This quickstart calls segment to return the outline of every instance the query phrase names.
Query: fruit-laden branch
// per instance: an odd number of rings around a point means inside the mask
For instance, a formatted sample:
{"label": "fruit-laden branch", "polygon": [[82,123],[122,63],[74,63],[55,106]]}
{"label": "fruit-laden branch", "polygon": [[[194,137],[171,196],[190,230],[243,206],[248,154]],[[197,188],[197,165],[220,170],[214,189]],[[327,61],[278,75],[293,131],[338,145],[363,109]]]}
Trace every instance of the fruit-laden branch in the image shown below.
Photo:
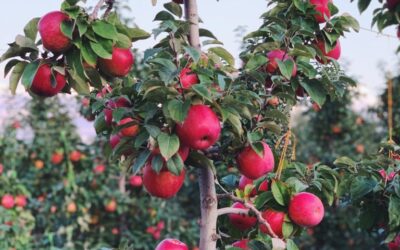
{"label": "fruit-laden branch", "polygon": [[99,11],[101,7],[105,4],[107,4],[107,8],[104,14],[104,17],[106,17],[112,9],[114,4],[115,0],[99,0],[99,1],[94,8],[92,14],[90,16],[90,20],[95,20],[97,18],[98,14]]}
{"label": "fruit-laden branch", "polygon": [[[264,225],[267,229],[268,233],[274,238],[279,238],[272,229],[270,225],[263,217],[261,212],[252,204],[231,194],[227,193],[228,194],[221,194],[217,195],[218,200],[219,199],[223,199],[224,198],[229,199],[235,202],[239,202],[243,204],[244,206],[255,214],[257,219],[259,223]],[[241,211],[232,210],[231,213],[236,213],[243,214],[243,212]],[[223,214],[220,208],[218,211],[219,214]],[[230,210],[222,210],[224,211],[228,211]]]}

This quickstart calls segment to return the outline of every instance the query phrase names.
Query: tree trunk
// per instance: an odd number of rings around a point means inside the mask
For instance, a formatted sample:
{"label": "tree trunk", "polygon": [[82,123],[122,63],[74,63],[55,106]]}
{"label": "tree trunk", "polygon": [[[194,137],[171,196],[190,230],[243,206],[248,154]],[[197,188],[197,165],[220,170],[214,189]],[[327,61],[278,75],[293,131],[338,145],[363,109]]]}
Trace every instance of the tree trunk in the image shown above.
{"label": "tree trunk", "polygon": [[[199,178],[200,194],[201,210],[200,237],[199,246],[200,250],[212,250],[216,249],[216,243],[218,239],[217,232],[216,234],[218,211],[217,212],[218,205],[215,187],[215,177],[211,169],[207,167],[199,169]],[[199,20],[196,0],[185,0],[185,14],[186,18],[190,23],[190,30],[189,41],[190,45],[200,51],[201,49],[199,34]]]}

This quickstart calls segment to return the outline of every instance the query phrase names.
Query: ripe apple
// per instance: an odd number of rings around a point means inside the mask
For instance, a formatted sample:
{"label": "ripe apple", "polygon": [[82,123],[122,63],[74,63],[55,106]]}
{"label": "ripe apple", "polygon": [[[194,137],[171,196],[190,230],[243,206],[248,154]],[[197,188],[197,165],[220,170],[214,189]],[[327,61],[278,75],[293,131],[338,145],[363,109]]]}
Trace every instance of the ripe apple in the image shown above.
{"label": "ripe apple", "polygon": [[[277,211],[270,209],[265,210],[267,211],[262,212],[262,215],[265,220],[270,224],[271,228],[276,235],[281,238],[283,237],[283,233],[282,231],[285,215],[285,214],[286,213]],[[268,231],[265,225],[261,224],[260,225],[260,230],[264,233],[268,234]]]}
{"label": "ripe apple", "polygon": [[85,107],[89,107],[90,103],[90,99],[86,97],[84,97],[81,101],[82,106]]}
{"label": "ripe apple", "polygon": [[22,208],[26,206],[27,204],[27,199],[25,195],[17,195],[15,198],[15,203],[17,207],[22,207]]}
{"label": "ripe apple", "polygon": [[133,175],[129,177],[129,184],[133,187],[141,187],[143,184],[143,180],[141,176],[139,176]]}
{"label": "ripe apple", "polygon": [[268,100],[268,104],[272,106],[273,107],[275,107],[279,105],[279,98],[275,96],[274,96],[269,99]]}
{"label": "ripe apple", "polygon": [[328,0],[310,0],[310,3],[314,6],[315,10],[318,13],[314,14],[314,16],[315,20],[319,23],[324,23],[326,22],[325,15],[328,20],[329,20],[331,16],[331,14],[328,5],[330,1]]}
{"label": "ripe apple", "polygon": [[121,139],[121,138],[119,134],[114,134],[110,136],[110,140],[109,142],[112,149],[113,149],[120,143]]}
{"label": "ripe apple", "polygon": [[356,152],[360,154],[363,154],[365,151],[365,146],[362,144],[357,144],[356,147]]}
{"label": "ripe apple", "polygon": [[321,200],[318,197],[311,193],[306,192],[302,192],[293,196],[289,204],[289,215],[292,221],[297,224],[304,227],[312,227],[318,225],[322,220],[324,216],[324,207]]}
{"label": "ripe apple", "polygon": [[65,76],[56,71],[54,71],[55,81],[56,85],[52,87],[52,81],[51,79],[52,75],[51,68],[49,64],[44,64],[40,65],[33,79],[32,84],[29,89],[35,94],[39,96],[46,97],[50,97],[54,96],[60,92],[65,86],[66,85],[66,81]]}
{"label": "ripe apple", "polygon": [[96,165],[94,169],[93,168],[93,172],[96,174],[100,174],[102,173],[106,170],[106,166],[102,164],[97,164],[99,165]]}
{"label": "ripe apple", "polygon": [[[316,46],[320,49],[324,56],[327,57],[327,62],[331,61],[328,59],[331,58],[337,60],[340,58],[341,52],[341,48],[340,41],[338,40],[336,41],[336,45],[330,51],[326,51],[325,46],[325,42],[322,40],[320,40],[316,42]],[[325,63],[322,58],[316,57],[317,61],[324,64]]]}
{"label": "ripe apple", "polygon": [[102,71],[107,74],[117,77],[123,77],[127,75],[130,71],[134,62],[134,57],[130,49],[128,48],[120,48],[114,47],[112,53],[112,58],[110,59],[99,58],[99,66]]}
{"label": "ripe apple", "polygon": [[189,89],[192,85],[200,83],[198,77],[196,73],[192,72],[190,68],[185,68],[183,69],[182,69],[179,76],[181,85],[182,85],[183,89]]}
{"label": "ripe apple", "polygon": [[242,240],[234,242],[232,245],[234,247],[246,250],[250,250],[250,247],[249,249],[248,244],[249,240],[247,239],[242,239]]}
{"label": "ripe apple", "polygon": [[51,160],[52,164],[56,165],[60,164],[63,160],[63,154],[59,152],[54,152],[52,155]]}
{"label": "ripe apple", "polygon": [[4,165],[0,163],[0,175],[3,173],[4,169]]}
{"label": "ripe apple", "polygon": [[159,243],[156,247],[155,250],[189,250],[186,244],[176,239],[165,239]]}
{"label": "ripe apple", "polygon": [[10,209],[13,208],[15,203],[14,202],[14,197],[10,194],[6,194],[2,197],[1,201],[1,205],[6,209]]}
{"label": "ripe apple", "polygon": [[262,142],[264,150],[262,158],[253,150],[251,146],[247,146],[237,157],[238,166],[240,173],[250,179],[257,179],[266,174],[274,170],[274,157],[272,152],[269,146],[264,142]]}
{"label": "ripe apple", "polygon": [[342,131],[342,129],[340,125],[334,125],[332,128],[332,132],[335,134],[340,134]]}
{"label": "ripe apple", "polygon": [[199,150],[204,150],[215,144],[219,138],[221,131],[221,127],[220,122],[217,116],[212,109],[205,105],[200,104],[191,106],[188,113],[186,118],[183,123],[177,124],[176,131],[181,142],[191,148]]}
{"label": "ripe apple", "polygon": [[283,61],[289,60],[293,61],[294,65],[292,71],[292,77],[295,77],[297,73],[297,67],[295,62],[293,58],[286,53],[285,51],[276,49],[278,50],[273,50],[267,53],[268,60],[269,60],[265,68],[267,72],[271,73],[271,74],[276,72],[279,68],[278,64],[277,59]]}
{"label": "ripe apple", "polygon": [[[242,175],[239,181],[239,183],[238,187],[240,190],[244,190],[247,185],[253,185],[253,180],[246,177],[247,176]],[[268,190],[268,181],[266,180],[259,185],[259,187],[257,191],[254,187],[250,194],[250,197],[252,197],[256,196],[259,191],[260,191],[264,192]]]}
{"label": "ripe apple", "polygon": [[388,9],[393,10],[395,10],[400,3],[400,0],[387,0],[387,5]]}
{"label": "ripe apple", "polygon": [[50,207],[50,212],[54,214],[54,212],[55,214],[57,210],[57,206],[53,205]]}
{"label": "ripe apple", "polygon": [[131,123],[133,124],[127,127],[126,126],[121,129],[120,132],[122,136],[128,137],[132,137],[136,136],[139,132],[139,128],[138,121],[139,120],[128,117],[121,120],[118,124],[118,126],[122,126],[129,123]]}
{"label": "ripe apple", "polygon": [[117,203],[115,199],[110,200],[107,204],[106,203],[105,209],[107,212],[111,212],[111,213],[116,211],[117,207]]}
{"label": "ripe apple", "polygon": [[[233,226],[240,230],[246,230],[252,227],[256,224],[257,220],[257,218],[252,216],[241,214],[229,214],[228,216],[230,221]],[[238,202],[237,202],[232,205],[232,208],[237,208],[248,210],[242,203]]]}
{"label": "ripe apple", "polygon": [[55,11],[48,13],[41,18],[38,24],[38,30],[40,34],[42,42],[44,48],[54,53],[59,53],[64,51],[68,49],[71,45],[71,40],[66,36],[65,36],[61,30],[61,26],[62,22],[70,20],[69,19],[68,15],[60,11]]}
{"label": "ripe apple", "polygon": [[185,171],[183,168],[179,176],[174,175],[173,173],[169,172],[167,168],[164,166],[158,174],[153,170],[151,165],[151,161],[148,161],[145,166],[143,172],[143,183],[147,191],[153,196],[165,199],[168,199],[176,195],[182,186],[185,178]]}
{"label": "ripe apple", "polygon": [[78,162],[81,158],[82,155],[81,155],[80,151],[76,150],[74,150],[70,153],[69,157],[72,162]]}
{"label": "ripe apple", "polygon": [[118,235],[119,233],[119,229],[115,227],[113,229],[112,227],[111,233],[114,235]]}
{"label": "ripe apple", "polygon": [[124,107],[130,107],[131,104],[129,100],[123,97],[120,97],[114,100],[109,100],[106,104],[106,106],[104,110],[103,110],[105,118],[106,124],[109,126],[111,126],[113,121],[113,110],[117,108]]}
{"label": "ripe apple", "polygon": [[41,169],[44,167],[44,162],[41,160],[35,160],[34,164],[36,169],[40,170]]}
{"label": "ripe apple", "polygon": [[389,250],[399,250],[400,248],[400,234],[398,234],[394,240],[392,242],[388,243],[388,246]]}
{"label": "ripe apple", "polygon": [[67,212],[73,214],[71,213],[75,213],[77,210],[77,204],[76,206],[75,202],[70,202],[67,206]]}

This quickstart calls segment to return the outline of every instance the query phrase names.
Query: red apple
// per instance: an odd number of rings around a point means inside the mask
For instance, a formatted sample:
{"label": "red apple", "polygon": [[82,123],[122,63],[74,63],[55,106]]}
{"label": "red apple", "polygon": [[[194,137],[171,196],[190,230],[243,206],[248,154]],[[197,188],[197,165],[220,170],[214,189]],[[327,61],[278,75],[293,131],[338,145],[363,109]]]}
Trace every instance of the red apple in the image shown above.
{"label": "red apple", "polygon": [[62,153],[58,152],[54,152],[52,155],[51,160],[52,164],[56,165],[60,164],[63,160],[63,156],[64,157]]}
{"label": "red apple", "polygon": [[[340,58],[341,52],[341,47],[339,39],[338,41],[337,39],[336,44],[333,48],[333,49],[327,52],[325,48],[325,43],[323,40],[319,40],[316,44],[317,46],[321,51],[324,55],[324,56],[329,58],[327,58],[327,62],[331,61],[328,59],[331,58],[337,60]],[[317,57],[316,59],[321,63],[325,63],[324,62],[321,58]]]}
{"label": "red apple", "polygon": [[134,57],[130,49],[126,48],[118,48],[114,47],[112,53],[112,58],[110,59],[99,58],[99,66],[102,71],[107,74],[117,77],[123,77],[127,75],[130,71],[134,62]]}
{"label": "red apple", "polygon": [[118,134],[114,134],[110,136],[110,140],[109,142],[112,149],[113,149],[120,143],[121,139],[121,138]]}
{"label": "red apple", "polygon": [[5,209],[10,209],[14,207],[14,198],[13,196],[9,194],[6,194],[2,197],[1,204]]}
{"label": "red apple", "polygon": [[322,220],[324,216],[324,207],[321,201],[318,197],[311,193],[306,192],[302,192],[293,196],[289,204],[289,215],[293,222],[301,226],[306,227],[312,227],[318,225]]}
{"label": "red apple", "polygon": [[[240,230],[246,230],[254,226],[255,226],[256,222],[257,222],[257,218],[252,216],[241,214],[229,214],[228,216],[231,223],[234,227]],[[239,208],[248,211],[248,210],[242,203],[238,202],[237,202],[232,205],[232,208]]]}
{"label": "red apple", "polygon": [[3,173],[4,169],[4,165],[0,163],[0,175]]}
{"label": "red apple", "polygon": [[111,233],[114,235],[118,235],[119,233],[119,229],[115,227],[113,229],[112,227]]}
{"label": "red apple", "polygon": [[75,150],[71,152],[69,156],[69,157],[72,162],[77,162],[81,159],[82,155],[81,154],[78,150]]}
{"label": "red apple", "polygon": [[400,248],[400,234],[398,234],[394,240],[392,242],[388,243],[388,246],[389,250],[399,250]]}
{"label": "red apple", "polygon": [[253,150],[251,146],[247,146],[237,157],[238,168],[242,175],[243,175],[250,179],[257,179],[266,174],[274,170],[274,157],[272,152],[269,146],[264,142],[262,142],[264,148],[263,157],[261,157]]}
{"label": "red apple", "polygon": [[285,51],[281,50],[273,50],[269,52],[268,51],[267,56],[269,61],[268,62],[266,66],[266,71],[272,74],[273,73],[275,73],[279,68],[277,60],[276,62],[277,59],[282,61],[291,60],[293,61],[294,65],[293,69],[292,70],[292,77],[295,77],[297,73],[297,67],[295,62],[293,58],[286,53]]}
{"label": "red apple", "polygon": [[102,164],[98,164],[100,165],[96,165],[94,169],[93,168],[93,172],[96,174],[100,174],[102,173],[106,170],[106,166]]}
{"label": "red apple", "polygon": [[[270,209],[265,210],[267,211],[262,212],[262,215],[265,220],[270,224],[272,230],[278,237],[282,238],[283,234],[282,230],[285,216],[285,214],[286,213],[277,211]],[[261,224],[260,225],[260,230],[264,233],[268,234],[268,231],[265,225]]]}
{"label": "red apple", "polygon": [[111,126],[113,121],[113,110],[117,108],[126,107],[130,107],[131,104],[129,100],[123,97],[120,97],[114,100],[109,100],[106,104],[106,106],[104,110],[103,110],[106,123],[109,126]]}
{"label": "red apple", "polygon": [[35,94],[39,96],[46,97],[51,97],[57,94],[65,87],[66,81],[65,76],[56,71],[54,71],[56,85],[52,87],[52,83],[51,79],[52,75],[51,68],[49,64],[44,64],[40,65],[33,79],[32,84],[29,89]]}
{"label": "red apple", "polygon": [[12,127],[15,129],[17,129],[21,128],[21,125],[19,121],[15,121],[12,123]]}
{"label": "red apple", "polygon": [[116,211],[117,207],[117,203],[115,199],[110,200],[107,204],[106,203],[105,210],[108,212],[112,213]]}
{"label": "red apple", "polygon": [[168,199],[176,195],[182,186],[185,178],[185,171],[183,168],[179,176],[174,175],[173,173],[169,172],[167,168],[163,167],[159,173],[155,172],[152,168],[151,161],[146,163],[143,172],[143,183],[147,191],[153,196],[161,198]]}
{"label": "red apple", "polygon": [[81,102],[82,106],[85,107],[89,107],[90,103],[90,99],[86,97],[82,99]]}
{"label": "red apple", "polygon": [[387,5],[388,9],[393,10],[395,10],[400,3],[400,0],[387,0]]}
{"label": "red apple", "polygon": [[22,208],[26,206],[27,204],[27,199],[25,195],[17,195],[15,198],[15,205],[18,207],[22,207]]}
{"label": "red apple", "polygon": [[133,187],[141,187],[143,184],[143,180],[141,176],[137,176],[133,175],[129,177],[129,184]]}
{"label": "red apple", "polygon": [[314,16],[314,17],[318,23],[322,23],[326,22],[325,16],[329,21],[331,14],[328,5],[330,1],[328,0],[310,0],[310,2],[314,7],[316,12],[317,12]]}
{"label": "red apple", "polygon": [[164,239],[163,241],[159,243],[155,249],[156,250],[189,250],[186,244],[176,239]]}
{"label": "red apple", "polygon": [[66,36],[64,34],[61,30],[61,26],[62,22],[69,20],[69,16],[64,13],[59,11],[55,11],[48,13],[41,18],[38,24],[38,30],[40,34],[42,42],[44,48],[54,53],[59,53],[64,51],[71,46],[71,40]]}
{"label": "red apple", "polygon": [[234,242],[232,245],[234,247],[246,250],[250,250],[250,247],[249,249],[248,244],[249,240],[247,239],[242,239],[242,240]]}
{"label": "red apple", "polygon": [[122,128],[121,128],[120,132],[122,136],[128,137],[132,137],[136,136],[139,132],[139,128],[138,121],[139,120],[128,117],[121,120],[118,124],[118,126],[122,126],[121,127],[126,124],[130,123],[132,124],[127,127],[126,126]]}
{"label": "red apple", "polygon": [[[246,177],[247,176],[242,175],[239,181],[239,183],[238,188],[241,190],[245,190],[245,187],[248,185],[253,185],[253,180]],[[262,191],[264,192],[268,190],[268,181],[266,180],[259,185],[258,191]],[[250,194],[250,197],[252,197],[256,196],[258,192],[257,191],[254,187]]]}
{"label": "red apple", "polygon": [[181,70],[179,78],[180,78],[180,82],[183,88],[184,89],[188,89],[193,85],[199,83],[199,81],[198,77],[196,73],[192,72],[190,68],[185,68]]}
{"label": "red apple", "polygon": [[183,123],[177,124],[176,131],[178,135],[181,142],[191,148],[200,150],[204,150],[215,144],[219,138],[221,130],[220,122],[217,116],[212,109],[205,105],[200,104],[198,105],[194,105],[190,108],[186,118]]}

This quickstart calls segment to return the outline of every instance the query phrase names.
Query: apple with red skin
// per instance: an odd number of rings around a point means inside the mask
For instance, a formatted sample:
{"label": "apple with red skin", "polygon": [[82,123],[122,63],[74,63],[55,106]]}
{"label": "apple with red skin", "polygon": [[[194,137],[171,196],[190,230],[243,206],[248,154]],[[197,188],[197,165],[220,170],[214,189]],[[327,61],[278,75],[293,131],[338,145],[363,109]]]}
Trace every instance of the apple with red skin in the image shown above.
{"label": "apple with red skin", "polygon": [[330,19],[331,15],[328,4],[329,4],[330,0],[310,0],[311,5],[313,5],[317,13],[315,14],[314,15],[315,20],[319,23],[324,23],[326,22],[325,17],[326,16],[328,20]]}
{"label": "apple with red skin", "polygon": [[204,150],[215,144],[219,138],[221,131],[221,127],[220,122],[217,116],[209,106],[201,104],[191,106],[185,119],[182,123],[177,124],[176,128],[176,132],[181,142],[191,148],[199,150]]}
{"label": "apple with red skin", "polygon": [[[259,185],[259,187],[257,191],[256,188],[253,188],[250,194],[250,197],[253,197],[257,195],[257,193],[261,191],[262,192],[268,191],[268,182],[269,181],[265,180]],[[253,185],[254,180],[250,179],[243,175],[242,175],[239,181],[238,189],[239,188],[241,190],[245,190],[245,187],[248,185]]]}
{"label": "apple with red skin", "polygon": [[[337,40],[335,46],[330,51],[326,51],[325,46],[325,42],[322,40],[320,40],[316,42],[317,47],[319,48],[325,57],[329,57],[327,58],[327,62],[331,61],[328,59],[331,58],[337,60],[340,58],[341,52],[341,47],[340,42],[341,41]],[[324,64],[325,63],[322,58],[316,57],[317,61]]]}
{"label": "apple with red skin", "polygon": [[315,195],[311,193],[306,192],[302,192],[293,196],[289,204],[289,216],[293,222],[300,226],[307,227],[312,227],[318,225],[322,220],[324,216],[324,207],[320,198]]}
{"label": "apple with red skin", "polygon": [[400,234],[398,234],[394,240],[392,242],[388,243],[388,246],[389,250],[399,250],[400,248]]}
{"label": "apple with red skin", "polygon": [[60,53],[68,49],[72,45],[71,41],[61,30],[61,26],[62,22],[70,20],[70,18],[64,13],[60,11],[55,11],[48,13],[41,18],[38,24],[38,30],[40,34],[42,42],[44,48],[54,53]]}
{"label": "apple with red skin", "polygon": [[[246,230],[252,227],[256,224],[257,220],[257,218],[255,217],[243,214],[233,214],[233,213],[228,215],[230,221],[232,225],[236,228],[240,230]],[[249,209],[246,208],[242,203],[238,202],[237,202],[232,205],[232,208],[238,208],[243,209],[248,211]]]}
{"label": "apple with red skin", "polygon": [[110,200],[107,204],[106,203],[105,210],[108,212],[112,213],[116,211],[117,207],[117,203],[115,199]]}
{"label": "apple with red skin", "polygon": [[119,233],[119,229],[117,228],[112,228],[111,233],[114,235],[118,235]]}
{"label": "apple with red skin", "polygon": [[234,242],[232,245],[234,247],[246,250],[250,250],[250,248],[248,246],[249,240],[247,239],[242,239],[242,240]]}
{"label": "apple with red skin", "polygon": [[78,150],[75,150],[71,152],[69,156],[69,157],[72,162],[77,162],[81,159],[82,155],[81,154]]}
{"label": "apple with red skin", "polygon": [[26,206],[27,204],[27,199],[25,195],[17,195],[15,198],[15,204],[17,207],[21,207],[22,208]]}
{"label": "apple with red skin", "polygon": [[32,83],[30,87],[30,91],[35,94],[42,97],[50,97],[54,96],[60,92],[65,86],[66,85],[66,81],[65,76],[56,71],[54,71],[56,85],[53,88],[51,79],[52,75],[51,68],[49,64],[43,64],[41,65],[40,65],[33,79]]}
{"label": "apple with red skin", "polygon": [[102,173],[106,170],[106,166],[102,164],[98,164],[100,165],[96,165],[94,169],[93,168],[93,172],[96,174],[100,174]]}
{"label": "apple with red skin", "polygon": [[143,184],[148,192],[153,196],[165,199],[168,199],[176,195],[182,186],[184,182],[185,176],[185,171],[183,168],[179,176],[175,175],[169,171],[165,166],[161,169],[159,173],[155,172],[152,168],[151,161],[148,161],[145,166],[143,172]]}
{"label": "apple with red skin", "polygon": [[[282,238],[283,236],[283,232],[282,230],[285,216],[284,212],[277,211],[270,209],[265,210],[267,211],[262,212],[262,216],[270,225],[272,230],[278,237]],[[269,233],[266,226],[262,224],[260,224],[260,230],[264,233],[269,234]]]}
{"label": "apple with red skin", "polygon": [[114,134],[110,136],[110,138],[109,142],[112,149],[113,149],[120,143],[121,139],[120,135],[116,134]]}
{"label": "apple with red skin", "polygon": [[183,89],[189,89],[192,85],[200,83],[199,82],[199,80],[197,74],[193,72],[192,71],[190,68],[183,68],[181,71],[179,76],[181,85],[182,85]]}
{"label": "apple with red skin", "polygon": [[141,176],[139,176],[133,175],[129,177],[129,184],[133,187],[141,187],[143,184],[143,180]]}
{"label": "apple with red skin", "polygon": [[130,101],[127,99],[123,97],[120,97],[115,100],[109,100],[106,104],[106,106],[104,110],[103,110],[106,123],[109,126],[111,126],[113,121],[113,110],[117,108],[126,107],[130,107],[131,105]]}
{"label": "apple with red skin", "polygon": [[112,57],[111,59],[99,58],[98,63],[100,68],[104,73],[117,77],[123,77],[127,75],[130,71],[134,62],[134,57],[130,49],[128,48],[120,48],[114,47],[112,53]]}
{"label": "apple with red skin", "polygon": [[189,250],[186,244],[176,239],[172,239],[168,238],[169,239],[165,239],[159,243],[155,249],[156,250]]}
{"label": "apple with red skin", "polygon": [[63,160],[64,157],[62,153],[58,152],[54,152],[52,155],[51,160],[52,164],[56,165],[60,164]]}
{"label": "apple with red skin", "polygon": [[2,198],[1,201],[1,205],[6,209],[10,209],[14,207],[15,203],[14,201],[14,197],[13,196],[9,194],[5,194]]}
{"label": "apple with red skin", "polygon": [[263,157],[262,157],[255,152],[251,146],[248,146],[241,151],[237,157],[238,166],[240,173],[250,179],[257,179],[270,172],[274,170],[274,157],[272,151],[268,145],[264,142],[262,142],[263,148],[264,148]]}
{"label": "apple with red skin", "polygon": [[4,165],[0,163],[0,175],[3,173],[4,169]]}
{"label": "apple with red skin", "polygon": [[295,77],[297,73],[297,67],[295,62],[293,58],[287,54],[287,52],[277,49],[278,50],[273,50],[267,53],[268,62],[265,68],[267,72],[271,73],[272,74],[276,72],[279,68],[278,64],[277,59],[282,61],[291,60],[294,64],[292,71],[292,77]]}
{"label": "apple with red skin", "polygon": [[400,3],[400,0],[387,0],[387,5],[388,9],[393,10],[395,10]]}
{"label": "apple with red skin", "polygon": [[[132,137],[136,136],[139,132],[139,129],[138,120],[133,118],[128,117],[123,119],[117,125],[121,127],[124,126],[120,131],[121,135],[127,137]],[[126,126],[123,125],[127,124],[129,123],[132,125]]]}

